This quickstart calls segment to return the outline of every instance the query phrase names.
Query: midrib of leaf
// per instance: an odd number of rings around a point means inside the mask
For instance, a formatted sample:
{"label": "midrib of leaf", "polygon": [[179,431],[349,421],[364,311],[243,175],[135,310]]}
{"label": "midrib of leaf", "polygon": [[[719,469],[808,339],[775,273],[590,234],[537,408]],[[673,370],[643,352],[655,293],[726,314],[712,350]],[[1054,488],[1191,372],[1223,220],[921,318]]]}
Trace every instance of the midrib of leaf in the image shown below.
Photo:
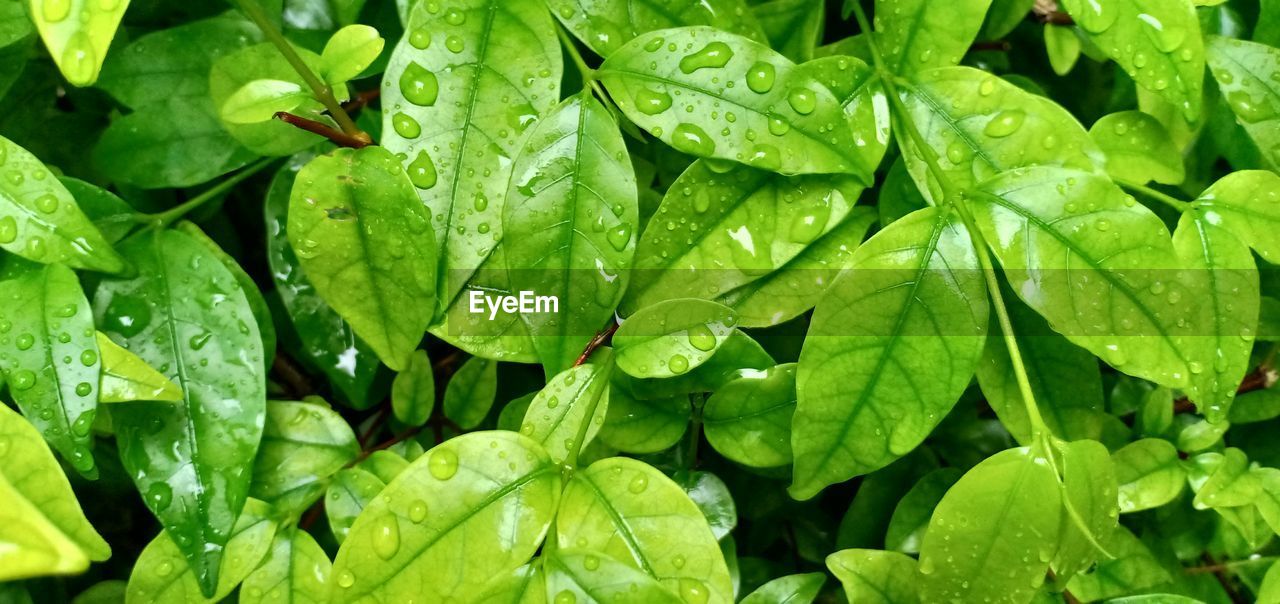
{"label": "midrib of leaf", "polygon": [[[933,230],[927,243],[916,248],[924,251],[911,283],[907,302],[898,314],[883,351],[878,357],[875,365],[871,372],[869,381],[859,394],[857,400],[850,405],[850,413],[845,415],[841,422],[837,440],[842,442],[850,430],[852,424],[866,408],[868,395],[878,384],[889,358],[898,342],[907,316],[920,301],[917,295],[923,277],[928,269],[929,263],[937,249],[938,242],[948,222],[946,214],[947,210],[939,208]],[[827,447],[817,466],[825,466],[835,454],[837,447]],[[844,355],[830,358],[829,362],[833,362]],[[877,290],[874,294],[882,293],[887,290]]]}
{"label": "midrib of leaf", "polygon": [[52,371],[57,407],[59,412],[56,417],[62,420],[60,428],[64,430],[70,442],[74,443],[76,440],[74,436],[75,432],[71,430],[71,420],[68,414],[67,403],[61,387],[62,378],[53,361],[51,346],[52,335],[48,327],[48,322],[45,310],[49,304],[49,289],[48,285],[49,273],[48,269],[41,269],[38,281],[40,289],[37,298],[40,308],[36,309],[40,324],[40,330],[44,337],[43,345],[45,361],[45,368],[52,366]]}
{"label": "midrib of leaf", "polygon": [[[1152,44],[1159,61],[1171,68],[1171,72],[1174,76],[1169,84],[1176,86],[1189,103],[1195,105],[1203,102],[1192,94],[1191,83],[1186,78],[1180,68],[1180,63],[1176,61],[1173,52],[1163,52]],[[1148,14],[1155,12],[1148,9],[1148,3],[1136,0],[1132,3],[1139,8],[1139,14]],[[1127,19],[1122,14],[1116,22],[1127,22],[1137,24],[1139,20],[1136,15],[1128,15]],[[1202,40],[1198,27],[1194,35],[1188,35],[1183,45],[1191,44],[1193,40]],[[1157,4],[1157,8],[1164,8],[1174,5],[1166,0]],[[1145,32],[1139,32],[1140,37],[1146,41]],[[1203,73],[1197,73],[1195,77],[1203,77]],[[1203,59],[1203,42],[1201,41],[1201,49]],[[1162,96],[1162,91],[1154,91]],[[1195,19],[1194,12],[1191,18]],[[1123,6],[1127,3],[1119,3]]]}
{"label": "midrib of leaf", "polygon": [[1094,258],[1086,254],[1056,230],[1051,228],[1051,224],[1043,221],[1038,217],[996,195],[986,194],[991,202],[1006,209],[1023,218],[1029,223],[1039,228],[1041,232],[1048,234],[1072,254],[1078,257],[1091,269],[1102,277],[1114,289],[1122,293],[1157,330],[1160,337],[1184,364],[1188,361],[1173,340],[1173,338],[1153,314],[1148,306],[1142,303],[1137,296],[1136,292],[1105,269],[1099,266]]}
{"label": "midrib of leaf", "polygon": [[[994,169],[1000,169],[999,165],[988,155],[987,150],[980,145],[968,132],[959,127],[959,121],[955,119],[931,96],[927,94],[919,87],[904,81],[903,85],[912,92],[943,122],[947,125],[949,130],[954,133],[957,138],[965,143],[974,154],[975,159],[980,158]],[[988,77],[996,78],[1000,76],[992,75]]]}
{"label": "midrib of leaf", "polygon": [[[606,69],[599,69],[596,73],[602,77],[611,74],[634,77],[646,80],[660,82],[669,86],[682,88],[699,93],[758,115],[767,118],[766,114],[754,108],[690,83],[679,82],[663,76],[614,67]],[[807,128],[802,128],[793,125],[791,131],[797,132],[809,139],[832,151],[837,156],[850,161],[857,165],[855,158],[849,156],[844,148],[833,144],[819,136],[809,132]]]}
{"label": "midrib of leaf", "polygon": [[593,478],[583,475],[583,483],[591,489],[599,503],[609,516],[628,548],[646,573],[656,579],[657,575],[639,545],[633,530],[630,526],[608,499],[600,487],[595,482]]}
{"label": "midrib of leaf", "polygon": [[[551,474],[557,470],[553,467],[549,467],[544,464],[541,468],[527,474],[503,486],[486,497],[456,520],[436,532],[434,536],[426,541],[413,556],[390,569],[390,578],[398,575],[407,567],[413,564],[432,547],[438,542],[494,503],[546,474]],[[363,595],[369,595],[366,591]]]}
{"label": "midrib of leaf", "polygon": [[[902,50],[898,55],[895,67],[900,69],[904,61],[909,61],[909,51],[913,44],[918,31],[928,29],[922,25],[923,17],[923,13],[917,12],[909,27],[907,27],[907,34],[903,44],[901,46]],[[873,44],[872,36],[868,36],[868,44]],[[920,0],[927,3],[930,0]],[[882,36],[885,32],[879,32]],[[925,10],[922,5],[921,10]]]}
{"label": "midrib of leaf", "polygon": [[[575,131],[572,135],[575,139],[573,164],[570,173],[572,179],[571,188],[571,201],[569,207],[568,227],[562,247],[566,255],[565,269],[560,271],[562,287],[566,301],[574,299],[570,295],[570,269],[574,255],[575,234],[579,234],[576,226],[577,210],[580,199],[580,186],[586,186],[582,183],[581,172],[582,167],[581,160],[582,149],[587,138],[585,128],[588,105],[590,89],[584,89],[583,101],[578,101],[578,117]],[[557,321],[557,335],[563,337],[568,328],[568,320]],[[557,360],[561,355],[564,344],[563,340],[558,338],[556,345]],[[558,427],[560,420],[554,424]]]}
{"label": "midrib of leaf", "polygon": [[[1007,524],[1006,520],[1015,499],[1015,495],[1026,480],[1028,475],[1028,471],[1035,468],[1035,460],[1020,460],[1019,470],[1015,479],[1008,489],[1008,496],[1004,499],[998,515],[994,516],[996,520],[997,534],[1002,534]],[[974,558],[982,560],[982,567],[985,571],[992,549],[997,541],[1002,539],[994,538],[988,540],[981,546],[982,552],[981,556]],[[1090,532],[1085,529],[1084,534],[1089,537]],[[1035,535],[1031,538],[1042,537],[1039,535]]]}
{"label": "midrib of leaf", "polygon": [[791,401],[770,406],[764,409],[744,414],[739,414],[727,419],[709,419],[704,416],[701,421],[705,425],[715,425],[730,424],[765,415],[786,407],[796,405],[796,400]]}
{"label": "midrib of leaf", "polygon": [[[372,270],[362,268],[359,271],[368,283],[368,289],[372,294],[378,315],[378,322],[387,345],[390,349],[393,338],[391,327],[394,323],[394,319],[384,297],[383,292]],[[366,262],[371,264],[372,255],[368,235],[362,227],[361,213],[357,203],[359,197],[351,187],[344,182],[340,187],[346,198],[346,205],[350,210],[354,219],[352,223],[360,245],[362,259]],[[354,171],[355,157],[348,158],[348,167],[350,171]]]}

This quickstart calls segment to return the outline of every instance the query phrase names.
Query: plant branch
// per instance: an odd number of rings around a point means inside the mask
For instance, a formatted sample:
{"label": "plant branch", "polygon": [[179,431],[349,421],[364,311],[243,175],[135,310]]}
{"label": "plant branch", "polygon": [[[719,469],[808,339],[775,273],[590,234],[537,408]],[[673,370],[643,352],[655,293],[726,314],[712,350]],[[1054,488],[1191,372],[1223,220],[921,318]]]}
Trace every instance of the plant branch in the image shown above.
{"label": "plant branch", "polygon": [[380,99],[381,89],[374,89],[357,93],[352,100],[342,104],[343,110],[349,114],[354,113],[362,109],[374,101]]}
{"label": "plant branch", "polygon": [[[1245,376],[1237,389],[1237,395],[1269,388],[1275,384],[1280,376],[1268,361],[1263,361],[1256,369]],[[1187,413],[1196,411],[1196,405],[1185,396],[1176,400],[1173,407],[1174,413]]]}
{"label": "plant branch", "polygon": [[141,213],[134,215],[133,220],[138,223],[149,224],[162,228],[181,218],[191,211],[218,197],[274,162],[277,158],[263,158],[250,165],[185,202],[168,210],[159,213],[145,214]]}
{"label": "plant branch", "polygon": [[272,370],[290,390],[290,394],[296,399],[300,399],[313,392],[311,385],[305,374],[288,358],[279,350],[273,361]]}
{"label": "plant branch", "polygon": [[362,132],[354,123],[333,94],[332,88],[315,74],[280,31],[271,22],[266,12],[256,0],[236,0],[237,5],[258,27],[311,89],[315,98],[323,104],[344,132],[351,136],[369,138],[367,134]]}
{"label": "plant branch", "polygon": [[578,358],[574,362],[573,367],[579,366],[587,362],[592,354],[601,346],[605,344],[619,328],[619,324],[615,322],[606,329],[596,334],[588,344]]}
{"label": "plant branch", "polygon": [[555,30],[560,41],[581,75],[584,82],[589,83],[595,83],[595,70],[589,67],[584,59],[578,50],[574,41],[565,30],[563,25],[557,20]]}
{"label": "plant branch", "polygon": [[276,112],[273,117],[278,120],[309,132],[325,137],[339,146],[359,149],[373,144],[371,138],[365,133],[361,132],[355,136],[333,128],[322,122],[306,118],[286,112]]}
{"label": "plant branch", "polygon": [[1169,206],[1180,212],[1185,211],[1191,207],[1191,202],[1184,201],[1173,197],[1157,190],[1146,186],[1124,183],[1120,183],[1122,188]]}

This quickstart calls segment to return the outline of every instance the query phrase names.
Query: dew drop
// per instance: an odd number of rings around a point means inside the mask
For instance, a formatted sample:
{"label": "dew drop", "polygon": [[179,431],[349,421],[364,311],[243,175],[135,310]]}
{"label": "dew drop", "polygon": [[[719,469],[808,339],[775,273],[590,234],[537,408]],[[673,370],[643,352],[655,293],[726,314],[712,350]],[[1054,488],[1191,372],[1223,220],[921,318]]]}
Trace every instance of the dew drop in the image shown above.
{"label": "dew drop", "polygon": [[623,251],[631,240],[632,228],[631,224],[624,222],[609,230],[606,234],[606,238],[612,247],[619,252]]}
{"label": "dew drop", "polygon": [[816,96],[813,91],[802,87],[790,89],[787,99],[790,106],[798,113],[802,115],[807,115],[813,112],[816,107]]}
{"label": "dew drop", "polygon": [[641,87],[636,92],[634,97],[637,109],[642,113],[649,115],[655,115],[667,110],[671,106],[672,102],[671,96],[665,92],[651,89],[647,87]]}
{"label": "dew drop", "polygon": [[6,244],[11,243],[17,238],[17,226],[15,218],[11,216],[0,217],[0,244]]}
{"label": "dew drop", "polygon": [[433,452],[429,459],[429,470],[432,476],[438,480],[446,481],[450,479],[457,473],[459,461],[457,455],[452,449],[446,448],[440,448]]}
{"label": "dew drop", "polygon": [[748,88],[754,92],[761,94],[769,92],[773,87],[776,77],[776,69],[773,64],[761,61],[754,63],[747,73],[746,80]]}
{"label": "dew drop", "polygon": [[684,74],[690,74],[701,69],[710,68],[723,68],[733,56],[733,50],[723,42],[715,41],[709,43],[700,50],[682,58],[678,66]]}
{"label": "dew drop", "polygon": [[693,124],[687,123],[680,123],[674,129],[671,136],[671,145],[679,151],[698,156],[711,156],[715,150],[715,144],[703,129]]}
{"label": "dew drop", "polygon": [[433,106],[438,98],[439,87],[437,78],[435,74],[415,62],[410,62],[401,75],[399,82],[400,90],[405,99],[416,105],[423,106]]}
{"label": "dew drop", "polygon": [[384,560],[389,560],[395,556],[400,547],[400,532],[397,517],[393,514],[387,513],[377,519],[374,524],[373,547],[376,554]]}
{"label": "dew drop", "polygon": [[681,374],[687,371],[689,367],[689,360],[684,355],[678,354],[674,354],[668,361],[668,366],[673,373],[677,374]]}
{"label": "dew drop", "polygon": [[1001,138],[1006,137],[1014,133],[1023,125],[1026,115],[1022,110],[1014,109],[1010,109],[1001,112],[991,119],[984,128],[984,133],[988,136],[995,138]]}
{"label": "dew drop", "polygon": [[710,328],[706,325],[697,325],[688,329],[687,334],[687,338],[690,345],[697,350],[705,352],[713,350],[716,345],[716,337]]}
{"label": "dew drop", "polygon": [[425,501],[418,500],[413,502],[410,506],[408,514],[411,521],[416,524],[423,522],[428,514],[428,507]]}
{"label": "dew drop", "polygon": [[393,128],[397,134],[404,138],[410,139],[419,137],[421,133],[421,128],[418,122],[414,118],[403,112],[398,112],[393,115],[392,120]]}
{"label": "dew drop", "polygon": [[646,475],[642,474],[637,474],[630,482],[627,489],[633,494],[640,494],[646,490],[648,485],[648,479]]}
{"label": "dew drop", "polygon": [[36,376],[32,371],[26,370],[19,370],[13,374],[10,380],[10,385],[13,390],[18,391],[28,390],[34,386],[36,380]]}

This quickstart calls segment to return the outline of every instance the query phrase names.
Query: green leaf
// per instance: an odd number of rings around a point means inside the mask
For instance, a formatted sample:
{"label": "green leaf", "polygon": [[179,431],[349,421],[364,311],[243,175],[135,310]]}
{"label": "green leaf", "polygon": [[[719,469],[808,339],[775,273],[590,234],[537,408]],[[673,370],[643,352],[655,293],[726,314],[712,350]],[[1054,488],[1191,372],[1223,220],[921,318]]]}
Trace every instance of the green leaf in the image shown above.
{"label": "green leaf", "polygon": [[992,0],[991,5],[987,13],[987,19],[981,34],[982,39],[991,40],[1002,39],[1015,29],[1019,24],[1026,20],[1034,5],[1035,0]]}
{"label": "green leaf", "polygon": [[90,560],[101,561],[111,556],[111,549],[84,516],[69,483],[39,433],[17,413],[0,403],[0,495],[6,503],[3,509],[0,538],[0,582],[41,575],[79,573],[87,568]]}
{"label": "green leaf", "polygon": [[646,306],[624,321],[613,337],[618,367],[629,375],[642,378],[662,378],[680,375],[698,367],[711,358],[734,330],[737,320],[736,312],[716,302],[694,299],[673,299]]}
{"label": "green leaf", "polygon": [[312,160],[299,172],[289,203],[288,238],[308,279],[329,305],[345,319],[388,367],[401,371],[424,334],[433,312],[436,274],[435,241],[427,218],[395,156],[382,147],[368,147],[357,150],[343,148]]}
{"label": "green leaf", "polygon": [[[647,574],[608,555],[587,550],[575,549],[558,549],[543,559],[543,565],[546,575],[547,601],[563,602],[567,601],[670,604],[685,602],[672,591]],[[694,590],[697,598],[706,598],[706,592]]]}
{"label": "green leaf", "polygon": [[[30,0],[29,13],[51,56],[68,82],[76,86],[88,86],[96,81],[109,47],[128,5],[128,0],[101,2],[72,2],[68,0]],[[76,15],[71,14],[74,7]]]}
{"label": "green leaf", "polygon": [[851,265],[855,251],[876,219],[875,211],[865,207],[854,207],[843,220],[780,268],[759,279],[735,289],[722,296],[721,300],[738,312],[741,327],[770,327],[791,320],[816,306],[840,272]]}
{"label": "green leaf", "polygon": [[797,69],[789,60],[757,42],[705,27],[687,27],[642,34],[608,57],[597,73],[619,107],[633,122],[681,152],[700,157],[732,160],[784,174],[849,173],[869,183],[873,167],[861,164],[851,130],[845,128],[841,104],[821,83]]}
{"label": "green leaf", "polygon": [[[502,202],[513,170],[510,160],[516,156],[526,130],[559,101],[562,60],[551,17],[542,3],[495,0],[464,0],[432,13],[422,1],[413,4],[403,37],[392,54],[383,79],[383,146],[401,156],[431,221],[439,251],[439,306],[447,309],[475,271],[502,241]],[[450,329],[454,335],[468,331]]]}
{"label": "green leaf", "polygon": [[549,604],[544,567],[539,558],[512,571],[497,577],[489,583],[483,592],[470,601],[480,604]]}
{"label": "green leaf", "polygon": [[655,398],[641,398],[631,391],[630,383],[621,372],[615,372],[609,392],[609,406],[604,423],[599,432],[600,441],[613,448],[630,453],[654,453],[668,449],[682,439],[689,425],[691,409],[688,399],[684,394]]}
{"label": "green leaf", "polygon": [[[958,188],[964,190],[1001,172],[1015,168],[1038,165],[1051,165],[1090,170],[1104,163],[1104,157],[1075,118],[1055,102],[1028,92],[1001,78],[966,66],[928,71],[917,75],[903,91],[903,101],[914,123],[925,125],[920,132],[926,144],[937,152],[941,171]],[[941,199],[941,190],[913,141],[899,130],[896,135],[909,171],[927,198],[936,201]]]}
{"label": "green leaf", "polygon": [[280,512],[300,514],[324,493],[328,479],[357,457],[360,450],[355,434],[343,418],[325,405],[306,402],[288,402],[270,401],[267,405],[266,420],[261,443],[253,468],[253,480],[249,495],[270,503]]}
{"label": "green leaf", "polygon": [[[768,39],[770,46],[793,62],[800,63],[813,59],[814,52],[821,40],[824,27],[824,17],[823,2],[819,0],[772,0],[754,5],[751,9]],[[718,22],[713,24],[721,29],[726,29]]]}
{"label": "green leaf", "polygon": [[713,392],[728,382],[741,376],[743,370],[765,370],[777,364],[759,343],[741,331],[732,331],[714,355],[702,365],[679,376],[666,378],[637,379],[621,372],[615,373],[614,384],[620,384],[636,397],[651,400],[679,396],[687,403],[687,394]]}
{"label": "green leaf", "polygon": [[1122,528],[1116,532],[1116,538],[1109,550],[1114,558],[1102,560],[1090,573],[1075,576],[1066,586],[1080,601],[1094,601],[1132,593],[1169,582],[1173,579],[1163,565],[1141,541],[1126,529]]}
{"label": "green leaf", "polygon": [[825,573],[806,573],[786,576],[771,580],[750,593],[742,600],[740,604],[811,604],[816,598],[826,579]]}
{"label": "green leaf", "polygon": [[271,507],[261,501],[249,500],[232,531],[226,546],[227,555],[223,560],[216,591],[212,593],[202,592],[202,583],[184,561],[184,554],[166,531],[162,531],[140,554],[129,579],[125,602],[163,602],[208,604],[220,601],[232,592],[258,565],[271,548],[279,524],[271,516]]}
{"label": "green leaf", "polygon": [[101,359],[101,372],[99,394],[99,403],[114,403],[144,401],[176,402],[184,400],[183,390],[166,377],[137,356],[113,342],[106,334],[96,331],[96,341]]}
{"label": "green leaf", "polygon": [[1161,123],[1153,117],[1139,111],[1124,111],[1106,115],[1096,121],[1089,131],[1089,135],[1106,156],[1106,172],[1117,180],[1133,184],[1142,185],[1151,181],[1172,185],[1181,183],[1186,176],[1181,153]]}
{"label": "green leaf", "polygon": [[385,42],[376,29],[367,25],[348,25],[335,32],[325,45],[320,58],[321,66],[320,73],[325,82],[336,88],[344,88],[347,81],[354,79],[374,63],[383,49]]}
{"label": "green leaf", "polygon": [[1220,221],[1220,225],[1252,248],[1267,261],[1273,264],[1280,262],[1280,243],[1275,236],[1276,229],[1280,229],[1280,176],[1274,173],[1260,170],[1248,170],[1231,173],[1215,183],[1203,192],[1193,203],[1196,213],[1207,221]]}
{"label": "green leaf", "polygon": [[874,171],[884,157],[890,138],[890,114],[884,85],[878,73],[862,59],[849,56],[828,56],[803,63],[797,67],[797,71],[811,76],[827,87],[841,103],[846,120],[854,134],[855,150],[863,165]]}
{"label": "green leaf", "polygon": [[876,0],[875,5],[875,21],[876,43],[883,49],[885,62],[893,72],[903,75],[959,64],[981,29],[991,0],[961,0],[941,3],[924,0]]}
{"label": "green leaf", "polygon": [[[178,231],[141,232],[121,244],[122,254],[138,269],[136,278],[104,280],[97,290],[93,307],[101,330],[150,365],[156,367],[185,392],[185,400],[177,405],[121,404],[111,410],[123,462],[150,509],[179,544],[204,592],[211,596],[217,584],[218,567],[229,535],[246,497],[250,481],[249,471],[262,433],[266,398],[262,341],[242,287],[216,254],[191,236]],[[198,265],[202,273],[197,281],[189,271]]]}
{"label": "green leaf", "polygon": [[1048,320],[1049,327],[1123,372],[1171,387],[1184,387],[1201,361],[1191,359],[1182,338],[1194,333],[1187,322],[1202,291],[1188,287],[1178,269],[1174,248],[1162,220],[1102,176],[1052,167],[1038,167],[1004,173],[979,185],[970,199],[975,217],[1012,287],[1025,302]]}
{"label": "green leaf", "polygon": [[495,400],[497,388],[497,364],[490,360],[478,357],[472,357],[465,362],[451,378],[446,387],[443,402],[444,415],[464,429],[472,429],[479,425],[487,416]]}
{"label": "green leaf", "polygon": [[[225,55],[214,62],[209,73],[209,94],[215,108],[223,108],[233,96],[251,82],[262,80],[273,80],[293,83],[307,91],[306,83],[286,60],[273,43],[263,43],[245,47]],[[238,123],[222,120],[222,125],[231,136],[257,155],[276,156],[289,155],[312,146],[322,139],[318,136],[277,120],[270,120],[254,123]],[[298,97],[302,102],[295,106],[296,112],[308,118],[328,123],[333,123],[322,112],[322,104],[305,94]],[[294,48],[302,60],[313,72],[318,70],[321,60],[317,55],[305,49]]]}
{"label": "green leaf", "polygon": [[407,367],[397,375],[392,385],[391,399],[393,413],[397,420],[409,426],[423,426],[430,417],[435,405],[435,389],[433,367],[425,351],[416,349],[411,355]]}
{"label": "green leaf", "polygon": [[962,472],[956,468],[941,468],[924,475],[899,501],[889,521],[885,537],[886,548],[909,554],[918,554],[934,510],[945,494],[961,478]]}
{"label": "green leaf", "polygon": [[1245,424],[1266,421],[1280,416],[1280,389],[1267,389],[1239,395],[1232,404],[1228,419],[1233,424]]}
{"label": "green leaf", "polygon": [[766,468],[788,465],[792,462],[791,441],[791,423],[796,404],[795,364],[780,365],[763,372],[749,372],[719,388],[706,402],[702,415],[703,426],[707,440],[717,451],[729,459],[748,466]]}
{"label": "green leaf", "polygon": [[311,282],[303,272],[299,260],[288,243],[287,216],[290,195],[298,173],[311,157],[295,156],[275,176],[268,191],[264,208],[267,230],[266,255],[277,293],[300,339],[300,358],[316,366],[351,405],[361,410],[373,404],[372,386],[380,364],[376,355],[365,342],[357,337],[349,324],[339,316],[317,292]]}
{"label": "green leaf", "polygon": [[826,565],[841,583],[849,601],[872,604],[913,604],[919,601],[916,562],[912,558],[896,552],[859,549],[847,549],[832,554],[826,558]]}
{"label": "green leaf", "polygon": [[644,33],[681,26],[707,25],[760,42],[766,42],[766,37],[754,15],[743,0],[707,0],[696,3],[672,3],[662,0],[548,0],[547,4],[566,28],[598,55],[607,58],[627,42]]}
{"label": "green leaf", "polygon": [[220,117],[225,121],[232,124],[250,124],[271,120],[276,113],[292,111],[311,96],[298,83],[271,79],[258,79],[246,83],[229,96],[220,107]]}
{"label": "green leaf", "polygon": [[724,558],[704,516],[678,485],[648,464],[628,458],[616,457],[597,462],[573,475],[565,489],[556,521],[557,541],[560,547],[586,548],[607,554],[643,571],[688,601],[715,603],[733,602],[733,592]]}
{"label": "green leaf", "polygon": [[114,194],[102,188],[72,177],[60,176],[59,180],[71,195],[83,213],[94,223],[108,243],[116,243],[132,232],[135,226],[136,212],[133,207]]}
{"label": "green leaf", "polygon": [[327,489],[325,500],[325,513],[334,536],[338,544],[345,542],[351,528],[359,515],[385,487],[385,483],[372,473],[358,468],[347,468],[337,473]]}
{"label": "green leaf", "polygon": [[38,158],[0,135],[0,165],[5,169],[5,178],[0,179],[0,248],[29,260],[44,263],[63,263],[73,268],[115,273],[124,269],[123,261],[79,208],[70,193]]}
{"label": "green leaf", "polygon": [[1074,19],[1086,36],[1104,53],[1119,64],[1139,85],[1155,93],[1179,109],[1187,122],[1196,122],[1200,119],[1205,52],[1199,21],[1192,0],[1173,0],[1157,2],[1150,0],[1064,0],[1062,6]]}
{"label": "green leaf", "polygon": [[1056,477],[1052,468],[1028,448],[1005,450],[985,460],[969,471],[945,495],[935,511],[921,549],[919,568],[921,575],[921,600],[930,601],[999,598],[1009,601],[1028,601],[1041,583],[1059,544],[1061,503]]}
{"label": "green leaf", "polygon": [[1123,514],[1159,507],[1171,501],[1181,493],[1187,475],[1179,463],[1178,451],[1171,443],[1161,439],[1149,438],[1130,443],[1112,454],[1118,488],[1119,509]]}
{"label": "green leaf", "polygon": [[278,532],[265,559],[245,580],[238,601],[244,604],[308,602],[325,602],[329,592],[327,584],[332,565],[326,553],[306,531],[297,528]]}
{"label": "green leaf", "polygon": [[1063,507],[1060,516],[1059,545],[1050,564],[1056,575],[1064,581],[1087,569],[1097,560],[1107,558],[1106,548],[1118,526],[1118,485],[1114,466],[1108,451],[1101,443],[1091,440],[1080,440],[1063,444],[1058,448],[1062,478]]}
{"label": "green leaf", "polygon": [[1075,65],[1081,54],[1081,42],[1074,29],[1069,27],[1046,24],[1044,28],[1044,40],[1049,61],[1055,73],[1060,76],[1066,76]]}
{"label": "green leaf", "polygon": [[1257,597],[1259,602],[1273,601],[1280,598],[1280,564],[1273,563],[1268,570],[1264,577],[1262,582],[1257,591]]}
{"label": "green leaf", "polygon": [[677,471],[673,478],[704,515],[715,538],[724,544],[726,538],[738,524],[738,514],[736,506],[728,487],[721,478],[708,471]]}
{"label": "green leaf", "polygon": [[[415,462],[364,509],[338,553],[332,573],[337,586],[332,597],[351,602],[421,599],[440,601],[474,593],[495,576],[515,569],[533,556],[550,525],[561,493],[560,471],[538,444],[518,434],[497,431],[470,433],[440,444]],[[425,576],[450,577],[449,581],[422,581]],[[501,531],[501,541],[494,538]]]}
{"label": "green leaf", "polygon": [[1211,423],[1204,420],[1194,420],[1190,423],[1183,425],[1176,438],[1176,445],[1180,451],[1191,453],[1203,451],[1214,447],[1220,443],[1225,433],[1230,427],[1227,422]]}
{"label": "green leaf", "polygon": [[790,494],[807,500],[826,486],[881,468],[916,447],[952,407],[973,375],[983,347],[988,316],[987,296],[969,234],[950,213],[932,208],[913,213],[876,234],[855,252],[852,268],[841,276],[816,308],[800,359],[797,376],[798,402],[791,430],[796,472]]}
{"label": "green leaf", "polygon": [[906,166],[904,159],[900,155],[891,165],[880,188],[876,206],[878,211],[881,225],[886,226],[917,210],[925,208],[929,205],[915,184]]}
{"label": "green leaf", "polygon": [[[570,368],[554,376],[530,403],[520,427],[520,432],[542,445],[554,462],[561,463],[572,457],[594,439],[604,421],[608,409],[610,376],[613,370],[613,358],[608,348],[597,351],[589,363]],[[584,442],[576,442],[581,435]]]}
{"label": "green leaf", "polygon": [[513,291],[531,291],[540,296],[555,296],[558,302],[552,312],[521,313],[548,376],[556,374],[570,365],[596,333],[610,319],[629,281],[639,225],[635,177],[618,125],[605,107],[587,93],[569,98],[540,120],[528,135],[513,164],[513,175],[502,216],[506,259]]}
{"label": "green leaf", "polygon": [[[1067,440],[1101,439],[1107,417],[1104,406],[1102,378],[1097,359],[1088,352],[1051,331],[1044,320],[1005,287],[1003,296],[1027,376],[1038,408],[1046,424],[1054,434]],[[1033,442],[1032,428],[1004,338],[992,336],[987,340],[982,359],[977,368],[977,378],[983,394],[1003,425],[1020,444],[1029,445]],[[993,329],[1000,330],[1000,326],[993,321]]]}
{"label": "green leaf", "polygon": [[26,3],[15,0],[10,0],[0,4],[0,48],[7,48],[29,37],[35,30],[27,12]]}
{"label": "green leaf", "polygon": [[72,604],[119,604],[125,601],[127,582],[122,580],[104,580],[93,585],[81,592],[72,600]]}
{"label": "green leaf", "polygon": [[1249,368],[1251,352],[1259,314],[1259,278],[1257,268],[1248,246],[1227,228],[1217,225],[1223,221],[1213,208],[1197,208],[1183,214],[1173,235],[1173,243],[1183,267],[1190,270],[1189,278],[1199,282],[1196,291],[1205,292],[1193,322],[1201,330],[1189,345],[1197,349],[1191,362],[1187,396],[1196,403],[1198,409],[1211,423],[1226,419],[1237,389]]}
{"label": "green leaf", "polygon": [[767,287],[772,277],[786,281],[790,262],[805,263],[805,252],[816,247],[847,218],[863,187],[850,177],[814,176],[790,178],[741,166],[727,169],[707,160],[694,162],[672,185],[637,245],[634,276],[622,308],[628,314],[665,300],[681,298],[730,299],[753,293],[752,285]]}
{"label": "green leaf", "polygon": [[96,479],[97,471],[91,449],[94,443],[91,432],[98,406],[99,382],[102,366],[94,333],[92,311],[75,274],[63,265],[24,265],[15,278],[0,282],[0,289],[9,293],[0,300],[0,355],[0,363],[10,394],[26,416],[56,451],[84,476]]}

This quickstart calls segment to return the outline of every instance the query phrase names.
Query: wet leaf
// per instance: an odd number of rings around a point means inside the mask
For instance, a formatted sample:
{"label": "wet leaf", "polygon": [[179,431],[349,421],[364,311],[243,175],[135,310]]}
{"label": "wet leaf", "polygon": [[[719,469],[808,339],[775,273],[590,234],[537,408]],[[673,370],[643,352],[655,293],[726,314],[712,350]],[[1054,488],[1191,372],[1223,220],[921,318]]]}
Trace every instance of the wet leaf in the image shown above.
{"label": "wet leaf", "polygon": [[129,5],[129,0],[109,0],[105,2],[92,2],[88,0],[30,0],[29,12],[46,47],[67,81],[76,86],[88,86],[95,82],[124,13]]}
{"label": "wet leaf", "polygon": [[253,468],[253,481],[250,491],[252,496],[272,504],[278,512],[301,514],[324,493],[330,477],[356,458],[359,451],[356,435],[343,418],[325,405],[309,402],[292,402],[269,401],[262,440]]}
{"label": "wet leaf", "polygon": [[661,302],[644,308],[627,319],[613,336],[619,369],[631,376],[642,378],[658,378],[678,376],[698,367],[712,357],[733,331],[737,321],[736,314],[730,309],[715,302],[693,299],[677,299]]}

